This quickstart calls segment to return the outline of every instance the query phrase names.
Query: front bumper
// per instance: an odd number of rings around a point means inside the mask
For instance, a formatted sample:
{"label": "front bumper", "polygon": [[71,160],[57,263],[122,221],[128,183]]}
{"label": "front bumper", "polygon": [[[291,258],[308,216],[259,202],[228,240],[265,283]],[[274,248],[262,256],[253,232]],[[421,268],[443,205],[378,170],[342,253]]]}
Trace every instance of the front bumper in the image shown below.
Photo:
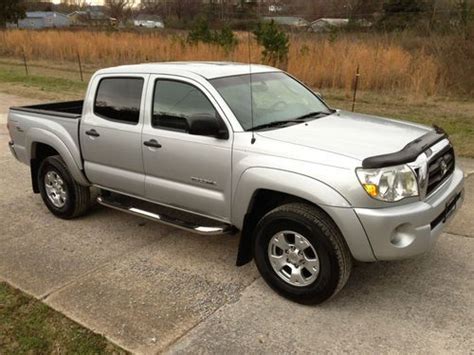
{"label": "front bumper", "polygon": [[376,209],[356,208],[355,211],[364,227],[375,256],[379,260],[392,260],[406,258],[418,255],[430,250],[446,225],[462,204],[464,196],[464,178],[463,173],[460,169],[456,168],[451,177],[435,192],[423,201],[401,206]]}

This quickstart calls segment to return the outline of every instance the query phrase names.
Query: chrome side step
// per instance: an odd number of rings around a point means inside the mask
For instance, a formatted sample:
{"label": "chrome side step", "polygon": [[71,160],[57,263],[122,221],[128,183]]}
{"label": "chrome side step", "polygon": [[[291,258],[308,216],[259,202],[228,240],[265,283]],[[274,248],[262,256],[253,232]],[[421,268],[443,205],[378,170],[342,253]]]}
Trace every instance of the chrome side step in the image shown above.
{"label": "chrome side step", "polygon": [[[108,196],[99,195],[96,200],[101,205],[137,216],[146,218],[151,220],[157,222],[191,232],[203,235],[208,235],[229,234],[235,232],[235,228],[231,225],[201,217],[190,213],[177,211],[173,212],[170,208],[162,208],[161,206],[153,204],[149,202],[113,193]],[[182,216],[189,216],[189,220],[185,220]],[[174,214],[181,214],[180,218],[172,215]]]}

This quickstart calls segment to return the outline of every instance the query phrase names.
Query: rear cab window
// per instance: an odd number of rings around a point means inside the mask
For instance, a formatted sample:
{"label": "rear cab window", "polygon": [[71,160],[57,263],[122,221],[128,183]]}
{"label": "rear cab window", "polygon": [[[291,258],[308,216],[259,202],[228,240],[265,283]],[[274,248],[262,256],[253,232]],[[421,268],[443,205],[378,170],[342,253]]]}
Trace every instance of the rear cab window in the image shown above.
{"label": "rear cab window", "polygon": [[127,124],[138,124],[140,116],[140,108],[144,83],[144,79],[137,77],[112,77],[100,79],[98,86],[94,103],[94,114],[104,119]]}

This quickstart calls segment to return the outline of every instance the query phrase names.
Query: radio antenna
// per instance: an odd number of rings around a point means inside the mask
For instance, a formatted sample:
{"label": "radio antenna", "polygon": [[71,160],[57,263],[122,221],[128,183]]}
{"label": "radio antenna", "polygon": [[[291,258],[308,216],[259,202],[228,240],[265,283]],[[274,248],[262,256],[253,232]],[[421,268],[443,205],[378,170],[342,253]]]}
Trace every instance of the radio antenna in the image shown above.
{"label": "radio antenna", "polygon": [[251,53],[251,35],[249,30],[248,33],[248,54],[249,74],[249,80],[250,103],[251,123],[251,129],[252,133],[251,144],[254,144],[256,140],[254,132],[254,122],[253,101],[253,90],[252,83],[253,85],[252,74]]}

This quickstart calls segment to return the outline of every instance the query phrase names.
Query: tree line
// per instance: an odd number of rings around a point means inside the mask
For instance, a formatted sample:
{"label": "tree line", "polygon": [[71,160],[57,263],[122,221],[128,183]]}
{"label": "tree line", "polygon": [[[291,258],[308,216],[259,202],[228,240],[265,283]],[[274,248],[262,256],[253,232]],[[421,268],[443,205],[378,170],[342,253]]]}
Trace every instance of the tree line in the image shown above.
{"label": "tree line", "polygon": [[[269,2],[238,0],[210,0],[206,2],[202,0],[105,0],[105,6],[110,16],[116,18],[120,21],[124,21],[139,13],[153,14],[161,17],[165,20],[167,27],[182,28],[191,28],[198,18],[204,18],[213,25],[229,24],[236,29],[245,29],[250,30],[254,28],[262,16],[299,16],[309,20],[313,20],[324,17],[328,18],[347,18],[353,20],[364,19],[380,25],[386,30],[394,30],[423,25],[432,28],[448,25],[454,25],[468,27],[473,20],[474,8],[474,0],[275,0],[275,8],[279,11],[269,12]],[[60,5],[55,5],[45,0],[0,0],[0,26],[4,26],[8,22],[16,22],[25,16],[25,11],[48,11],[71,12],[85,7],[85,0],[64,0]]]}

